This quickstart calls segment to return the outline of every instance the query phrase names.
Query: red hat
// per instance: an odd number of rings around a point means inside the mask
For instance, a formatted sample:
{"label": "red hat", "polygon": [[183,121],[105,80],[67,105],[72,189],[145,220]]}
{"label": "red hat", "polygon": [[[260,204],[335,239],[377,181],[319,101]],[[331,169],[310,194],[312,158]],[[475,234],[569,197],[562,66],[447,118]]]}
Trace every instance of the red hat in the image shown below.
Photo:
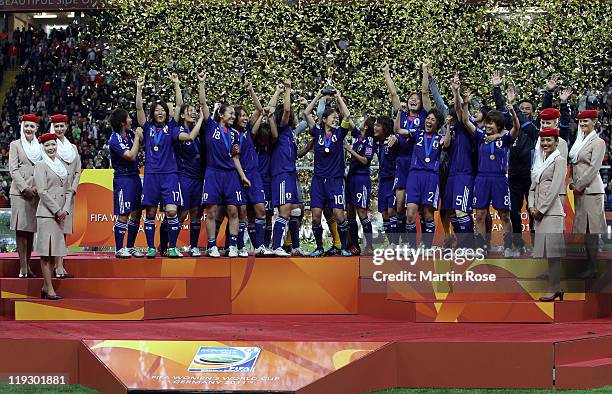
{"label": "red hat", "polygon": [[580,112],[577,117],[579,119],[597,119],[598,117],[598,111],[596,110],[585,110],[581,112]]}
{"label": "red hat", "polygon": [[34,114],[25,114],[27,115],[23,115],[21,119],[22,121],[23,122],[28,121],[33,122],[38,124],[40,121],[40,117]]}
{"label": "red hat", "polygon": [[54,134],[50,133],[45,133],[38,138],[39,143],[43,144],[48,141],[51,140],[56,140],[57,138],[58,137]]}
{"label": "red hat", "polygon": [[559,119],[560,117],[560,111],[556,109],[552,108],[546,108],[540,112],[540,118],[543,120],[550,120]]}
{"label": "red hat", "polygon": [[549,137],[554,136],[558,137],[559,135],[559,129],[555,128],[544,128],[539,132],[539,136],[542,137]]}
{"label": "red hat", "polygon": [[68,116],[63,114],[61,114],[51,115],[50,119],[52,123],[66,122],[67,124],[68,120]]}

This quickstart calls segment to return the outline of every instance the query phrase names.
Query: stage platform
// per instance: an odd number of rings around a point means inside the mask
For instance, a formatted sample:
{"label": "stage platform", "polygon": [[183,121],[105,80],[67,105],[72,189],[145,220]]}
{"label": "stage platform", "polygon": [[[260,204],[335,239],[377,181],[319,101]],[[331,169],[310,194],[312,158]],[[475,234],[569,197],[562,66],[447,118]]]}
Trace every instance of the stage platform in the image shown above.
{"label": "stage platform", "polygon": [[82,383],[103,392],[120,393],[137,390],[272,391],[307,393],[350,393],[396,387],[535,388],[585,388],[612,385],[612,299],[608,291],[587,292],[588,282],[566,278],[561,282],[567,296],[564,302],[543,303],[536,300],[547,291],[546,280],[537,278],[547,267],[545,260],[494,258],[460,266],[441,261],[420,261],[413,266],[395,261],[384,266],[385,273],[414,272],[496,274],[495,282],[428,281],[378,282],[372,276],[380,269],[367,257],[312,259],[308,258],[180,259],[116,259],[108,254],[79,254],[66,257],[65,266],[77,278],[53,281],[64,301],[44,301],[37,298],[42,279],[16,279],[18,263],[15,255],[0,256],[1,291],[0,354],[20,354],[0,360],[0,372],[62,374],[71,383]]}

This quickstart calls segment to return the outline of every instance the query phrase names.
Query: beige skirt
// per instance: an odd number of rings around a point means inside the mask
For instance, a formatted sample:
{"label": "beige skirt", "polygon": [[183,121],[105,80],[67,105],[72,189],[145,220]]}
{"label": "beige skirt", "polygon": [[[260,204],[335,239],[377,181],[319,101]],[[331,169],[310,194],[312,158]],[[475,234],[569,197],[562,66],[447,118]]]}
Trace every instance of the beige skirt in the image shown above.
{"label": "beige skirt", "polygon": [[66,256],[67,252],[64,234],[63,223],[57,223],[54,218],[38,217],[37,220],[37,235],[34,250],[37,253],[42,256]]}
{"label": "beige skirt", "polygon": [[11,208],[10,229],[17,231],[22,231],[36,233],[37,227],[36,212],[39,200],[38,197],[28,200],[27,200],[20,195],[10,195]]}
{"label": "beige skirt", "polygon": [[549,258],[558,257],[562,257],[566,255],[565,246],[565,241],[563,232],[564,228],[564,216],[551,216],[545,215],[542,220],[536,221],[534,226],[535,232],[532,256],[535,258],[541,258],[545,257]]}
{"label": "beige skirt", "polygon": [[585,234],[588,226],[589,233],[593,234],[598,233],[607,233],[604,209],[604,194],[584,194],[582,195],[574,195],[575,211],[573,229],[573,234]]}

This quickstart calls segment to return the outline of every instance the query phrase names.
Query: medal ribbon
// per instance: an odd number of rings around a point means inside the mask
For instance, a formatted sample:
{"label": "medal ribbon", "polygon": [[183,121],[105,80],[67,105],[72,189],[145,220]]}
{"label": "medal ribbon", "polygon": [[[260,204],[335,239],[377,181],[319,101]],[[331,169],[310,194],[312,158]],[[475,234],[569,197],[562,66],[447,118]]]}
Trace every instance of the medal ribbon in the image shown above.
{"label": "medal ribbon", "polygon": [[324,143],[325,148],[329,149],[331,145],[332,139],[332,138],[334,134],[333,132],[330,132],[330,136],[328,139],[327,134],[325,131],[324,138],[325,138]]}
{"label": "medal ribbon", "polygon": [[168,126],[163,127],[165,128],[155,128],[154,140],[154,144],[157,146],[158,146],[160,142],[163,135],[163,133],[164,129]]}
{"label": "medal ribbon", "polygon": [[[433,143],[434,137],[432,136],[427,135],[427,133],[424,133],[424,145],[426,157],[429,158],[431,152],[433,147]],[[428,142],[429,139],[429,144]]]}
{"label": "medal ribbon", "polygon": [[231,158],[231,136],[227,128],[223,128],[222,126],[218,126],[220,127],[222,132],[221,134],[225,145],[227,149],[230,156]]}
{"label": "medal ribbon", "polygon": [[493,140],[490,144],[490,155],[494,155],[495,143]]}

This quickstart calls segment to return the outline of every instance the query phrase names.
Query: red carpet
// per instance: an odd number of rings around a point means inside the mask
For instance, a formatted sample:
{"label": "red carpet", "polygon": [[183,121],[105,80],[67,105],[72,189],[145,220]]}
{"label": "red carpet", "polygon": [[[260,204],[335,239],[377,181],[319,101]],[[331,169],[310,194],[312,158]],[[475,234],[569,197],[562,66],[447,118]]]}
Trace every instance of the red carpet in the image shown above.
{"label": "red carpet", "polygon": [[101,337],[119,339],[198,340],[253,340],[276,341],[432,341],[534,342],[556,342],[612,335],[612,318],[575,323],[539,324],[483,324],[423,323],[401,322],[356,315],[332,315],[328,316],[308,315],[225,315],[216,316],[137,322],[36,322],[0,321],[0,339],[96,339]]}

